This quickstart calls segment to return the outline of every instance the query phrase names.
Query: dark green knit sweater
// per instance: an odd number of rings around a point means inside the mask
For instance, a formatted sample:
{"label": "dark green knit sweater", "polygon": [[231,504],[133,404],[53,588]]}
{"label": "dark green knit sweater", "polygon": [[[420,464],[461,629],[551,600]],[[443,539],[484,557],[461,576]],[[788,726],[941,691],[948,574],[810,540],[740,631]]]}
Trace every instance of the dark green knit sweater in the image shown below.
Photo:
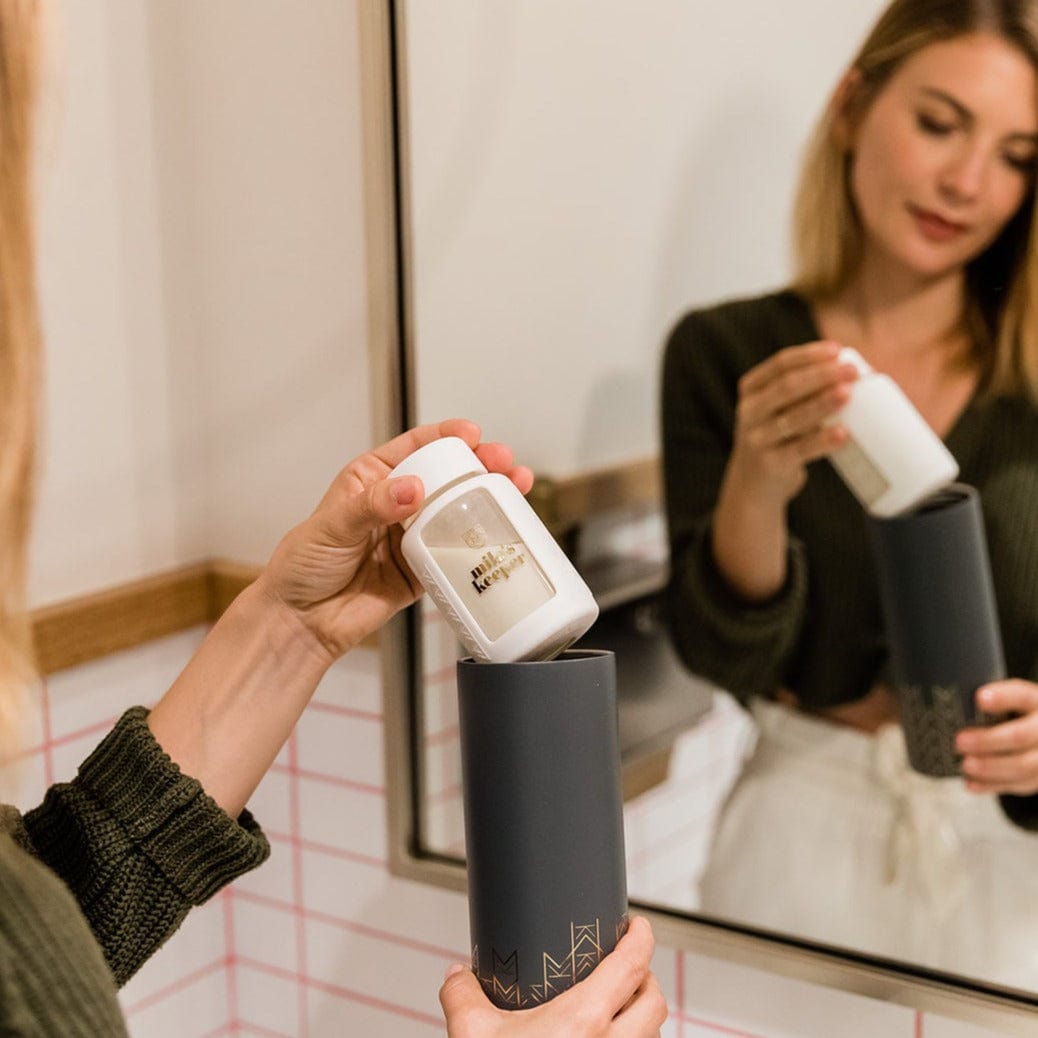
{"label": "dark green knit sweater", "polygon": [[[733,594],[715,567],[710,542],[712,515],[732,445],[738,378],[781,348],[821,339],[806,301],[788,291],[688,313],[676,326],[666,346],[662,385],[663,460],[672,570],[669,604],[674,643],[687,666],[746,701],[784,685],[809,709],[859,700],[881,675],[888,656],[863,509],[827,460],[810,465],[805,489],[790,503],[788,577],[785,588],[768,604],[750,605]],[[1009,675],[1038,681],[1038,409],[1023,399],[972,400],[945,440],[960,465],[960,479],[980,492]],[[1011,818],[1029,826],[1038,812],[1038,799],[1005,797],[1003,803]]]}
{"label": "dark green knit sweater", "polygon": [[154,740],[145,722],[147,712],[140,707],[129,710],[81,767],[75,781],[50,788],[41,806],[21,816],[12,808],[0,806],[0,1038],[105,1038],[126,1034],[115,992],[178,927],[191,907],[203,903],[228,882],[267,859],[270,846],[247,810],[235,821],[222,811],[195,780],[184,775]]}

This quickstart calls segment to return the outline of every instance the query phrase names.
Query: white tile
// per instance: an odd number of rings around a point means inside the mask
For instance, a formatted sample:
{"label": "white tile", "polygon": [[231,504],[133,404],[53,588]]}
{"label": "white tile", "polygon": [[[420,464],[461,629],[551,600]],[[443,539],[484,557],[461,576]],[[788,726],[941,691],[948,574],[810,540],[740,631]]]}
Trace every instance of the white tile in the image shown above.
{"label": "white tile", "polygon": [[468,909],[465,897],[458,893],[391,876],[382,870],[306,850],[303,855],[304,893],[306,908],[401,938],[417,941],[439,950],[439,962],[441,970],[454,961],[467,961],[470,953]]}
{"label": "white tile", "polygon": [[38,751],[19,758],[0,771],[0,801],[16,805],[20,810],[24,812],[38,805],[42,800],[47,786],[45,753]]}
{"label": "white tile", "polygon": [[107,734],[108,728],[95,733],[91,733],[54,747],[52,755],[54,782],[67,782],[74,778],[80,766]]}
{"label": "white tile", "polygon": [[234,884],[234,889],[253,893],[259,896],[291,901],[293,896],[295,869],[291,845],[271,839],[271,855],[264,864],[236,880]]}
{"label": "white tile", "polygon": [[422,1038],[427,1035],[431,1038],[442,1038],[445,1028],[438,1002],[420,1015],[413,1015],[348,998],[326,990],[310,989],[307,994],[309,1002],[309,1025],[308,1038],[342,1038],[354,1035],[375,1038]]}
{"label": "white tile", "polygon": [[299,798],[301,833],[304,839],[380,860],[385,860],[387,843],[384,797],[354,791],[305,778],[299,778]]}
{"label": "white tile", "polygon": [[310,1038],[301,1031],[300,985],[292,980],[240,964],[236,976],[236,985],[239,1021],[242,1025],[255,1024],[256,1031],[251,1033],[247,1026],[240,1027],[241,1033],[246,1034],[254,1033],[267,1035],[271,1032],[290,1038]]}
{"label": "white tile", "polygon": [[298,751],[297,760],[299,768],[381,788],[384,784],[383,733],[381,722],[311,708],[301,717],[296,729]]}
{"label": "white tile", "polygon": [[248,802],[248,807],[263,828],[278,832],[289,832],[291,827],[290,777],[281,770],[272,770],[267,772]]}
{"label": "white tile", "polygon": [[170,997],[151,1004],[129,1016],[128,1027],[131,1038],[193,1038],[213,1033],[229,1020],[228,997],[228,984],[225,968],[195,980]]}
{"label": "white tile", "polygon": [[43,714],[43,688],[42,681],[36,683],[25,695],[19,735],[20,746],[26,749],[35,749],[41,747],[45,740]]}
{"label": "white tile", "polygon": [[307,974],[316,982],[353,993],[356,997],[374,1001],[402,1015],[438,1013],[438,992],[443,980],[445,965],[442,957],[417,948],[388,942],[364,933],[310,920],[307,926]]}
{"label": "white tile", "polygon": [[422,824],[422,838],[426,847],[437,852],[457,857],[464,858],[465,853],[464,809],[460,791],[448,799],[435,802],[427,802],[423,813]]}
{"label": "white tile", "polygon": [[425,787],[428,792],[427,796],[433,803],[447,791],[457,791],[460,795],[460,785],[462,778],[460,743],[456,734],[451,740],[430,744],[422,749]]}
{"label": "white tile", "polygon": [[[923,1021],[919,1038],[993,1038],[1002,1032],[986,1025],[980,1025],[938,1016],[931,1014],[925,1014]],[[1036,1012],[1036,1021],[1034,1025],[1034,1033],[1038,1033],[1038,1012]],[[1024,1033],[1019,1028],[1016,1033]]]}
{"label": "white tile", "polygon": [[765,1038],[913,1038],[915,1014],[912,1010],[859,996],[688,953],[685,958],[685,1017],[706,1027],[726,1027]]}
{"label": "white tile", "polygon": [[300,966],[300,945],[297,917],[292,909],[275,907],[256,903],[244,898],[234,898],[234,950],[236,956],[258,961],[292,973],[297,972]]}
{"label": "white tile", "polygon": [[132,705],[151,705],[161,697],[183,668],[204,639],[207,628],[200,626],[149,643],[139,648],[114,654],[53,675],[48,680],[48,690],[51,707],[52,735],[56,738],[91,726],[104,719],[114,719]]}
{"label": "white tile", "polygon": [[360,647],[354,649],[333,666],[322,681],[314,697],[316,701],[322,702],[380,715],[382,710],[381,681],[381,658],[378,650]]}

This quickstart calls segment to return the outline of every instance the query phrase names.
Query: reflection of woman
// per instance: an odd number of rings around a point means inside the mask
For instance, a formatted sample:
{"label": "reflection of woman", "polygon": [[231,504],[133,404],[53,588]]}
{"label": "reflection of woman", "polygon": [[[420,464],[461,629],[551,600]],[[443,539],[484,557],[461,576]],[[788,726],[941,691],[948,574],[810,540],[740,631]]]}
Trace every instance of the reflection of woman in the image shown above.
{"label": "reflection of woman", "polygon": [[[457,420],[408,432],[346,465],[312,515],[285,536],[260,578],[233,603],[180,677],[150,713],[138,707],[127,712],[70,782],[50,788],[42,805],[24,814],[0,805],[0,1035],[107,1038],[126,1034],[115,991],[176,928],[188,911],[241,873],[265,860],[270,847],[244,806],[327,669],[339,657],[416,597],[419,587],[399,554],[399,521],[417,510],[424,492],[415,477],[386,480],[390,468],[412,450],[440,435],[459,435],[476,449],[480,432],[473,423]],[[37,346],[30,208],[31,103],[38,61],[40,12],[33,0],[5,0],[0,6],[0,417],[0,736],[11,741],[16,690],[31,679],[28,623],[21,602],[29,507]],[[645,920],[634,920],[627,936],[587,979],[546,1006],[510,1015],[492,1008],[471,972],[463,969],[447,979],[440,994],[452,1038],[570,1033],[587,1037],[656,1035],[666,1008],[649,969],[653,938]],[[508,473],[524,492],[533,480],[528,469],[513,467],[508,449],[486,443],[477,449],[488,468]]]}
{"label": "reflection of woman", "polygon": [[[1014,923],[1038,912],[1038,846],[1025,831],[1038,828],[1038,403],[1038,234],[1033,220],[1038,114],[1038,3],[1033,0],[896,0],[884,12],[833,95],[805,160],[795,214],[796,276],[790,290],[690,313],[677,325],[667,347],[663,385],[665,479],[672,554],[673,636],[685,662],[749,703],[758,723],[758,746],[725,809],[701,895],[707,912],[813,937],[1033,985],[1038,973],[1031,933],[1011,939]],[[863,512],[829,464],[815,464],[846,440],[846,431],[825,421],[846,402],[855,373],[836,359],[838,344],[853,346],[877,369],[894,377],[959,460],[962,479],[981,492],[1009,673],[1015,677],[977,691],[982,710],[1020,714],[1019,720],[959,734],[965,780],[928,780],[906,770],[894,699],[882,679],[885,651]]]}

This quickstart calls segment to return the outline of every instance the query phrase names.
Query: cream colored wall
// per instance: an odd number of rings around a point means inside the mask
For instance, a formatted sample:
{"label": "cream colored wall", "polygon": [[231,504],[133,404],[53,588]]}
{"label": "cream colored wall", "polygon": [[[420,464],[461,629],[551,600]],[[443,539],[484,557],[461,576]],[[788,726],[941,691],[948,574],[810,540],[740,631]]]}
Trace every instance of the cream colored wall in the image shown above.
{"label": "cream colored wall", "polygon": [[47,146],[41,181],[40,278],[48,358],[41,481],[32,558],[31,600],[38,605],[212,554],[262,563],[280,534],[309,512],[339,467],[367,445],[369,434],[355,10],[351,3],[209,0],[147,5],[131,0],[63,4],[57,80],[49,89]]}
{"label": "cream colored wall", "polygon": [[414,233],[417,412],[421,420],[466,409],[537,470],[557,476],[656,453],[658,376],[663,339],[682,312],[694,306],[777,287],[787,280],[787,221],[801,148],[826,97],[884,0],[750,0],[735,5],[684,0],[522,0],[402,0],[407,32],[407,76]]}

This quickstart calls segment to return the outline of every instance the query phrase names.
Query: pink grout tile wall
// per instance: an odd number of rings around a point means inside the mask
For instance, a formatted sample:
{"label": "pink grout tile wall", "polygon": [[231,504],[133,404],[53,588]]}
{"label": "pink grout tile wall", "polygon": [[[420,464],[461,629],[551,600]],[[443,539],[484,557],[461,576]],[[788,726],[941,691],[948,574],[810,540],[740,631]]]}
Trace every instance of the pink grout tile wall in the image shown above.
{"label": "pink grout tile wall", "polygon": [[[395,877],[386,869],[381,690],[377,653],[360,649],[333,668],[250,805],[272,839],[272,859],[203,906],[120,994],[134,1038],[237,1038],[339,1038],[348,1035],[400,1038],[445,1032],[436,997],[445,967],[468,955],[467,910],[462,896]],[[672,1007],[664,1038],[979,1038],[987,1032],[960,1023],[660,946],[654,965]],[[20,806],[36,804],[48,781],[67,779],[125,706],[157,699],[204,636],[200,629],[56,675],[44,687],[18,770]],[[431,744],[457,744],[449,690],[426,719]],[[689,776],[709,777],[711,740],[728,729],[721,715],[715,733],[679,763]],[[457,775],[440,762],[445,791]],[[638,810],[664,810],[648,800]]]}

